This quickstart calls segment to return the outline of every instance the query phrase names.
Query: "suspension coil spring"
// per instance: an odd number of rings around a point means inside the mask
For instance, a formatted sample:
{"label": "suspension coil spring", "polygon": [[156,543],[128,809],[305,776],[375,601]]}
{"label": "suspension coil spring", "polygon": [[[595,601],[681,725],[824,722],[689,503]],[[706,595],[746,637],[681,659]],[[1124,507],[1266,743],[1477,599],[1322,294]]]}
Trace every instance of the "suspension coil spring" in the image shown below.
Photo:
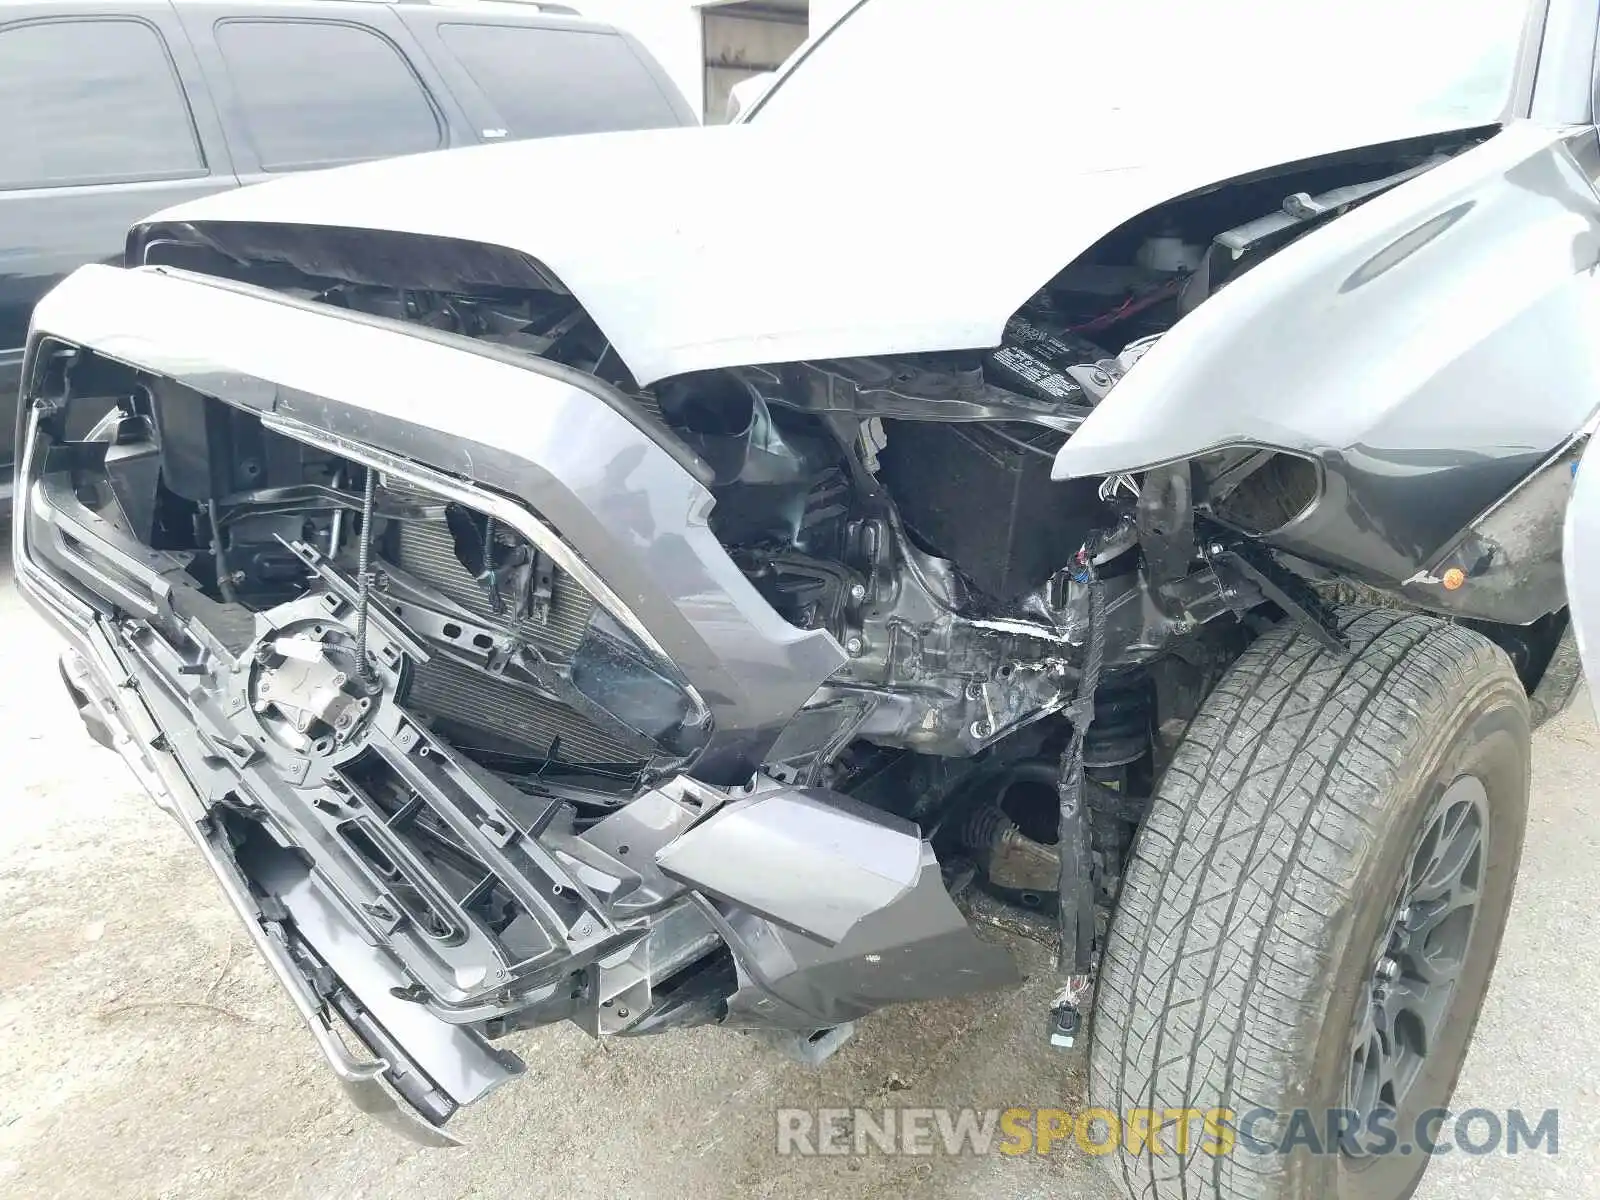
{"label": "suspension coil spring", "polygon": [[1154,705],[1152,683],[1145,672],[1134,672],[1104,679],[1095,693],[1093,721],[1086,732],[1083,765],[1092,769],[1121,767],[1135,762],[1146,755],[1150,749]]}

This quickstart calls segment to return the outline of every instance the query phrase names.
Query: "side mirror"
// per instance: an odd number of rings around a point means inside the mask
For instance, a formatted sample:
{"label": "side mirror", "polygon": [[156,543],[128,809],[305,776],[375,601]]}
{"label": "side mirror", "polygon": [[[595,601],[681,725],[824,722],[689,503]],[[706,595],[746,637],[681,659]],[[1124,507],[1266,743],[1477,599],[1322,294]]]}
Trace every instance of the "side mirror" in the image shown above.
{"label": "side mirror", "polygon": [[731,123],[755,106],[771,87],[776,78],[776,72],[766,72],[750,76],[736,84],[730,90],[726,112],[726,122]]}

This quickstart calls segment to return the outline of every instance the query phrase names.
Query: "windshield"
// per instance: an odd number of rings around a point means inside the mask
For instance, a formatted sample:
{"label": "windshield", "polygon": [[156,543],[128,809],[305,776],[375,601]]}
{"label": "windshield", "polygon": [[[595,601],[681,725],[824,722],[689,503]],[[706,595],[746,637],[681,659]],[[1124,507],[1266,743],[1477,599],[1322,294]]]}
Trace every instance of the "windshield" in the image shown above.
{"label": "windshield", "polygon": [[1070,155],[1075,124],[1155,117],[1172,129],[1229,118],[1267,125],[1354,122],[1381,116],[1394,126],[1467,127],[1501,120],[1509,103],[1528,0],[1213,0],[868,0],[816,45],[752,115],[751,122],[829,130],[921,128],[930,131],[1016,122],[1033,128],[1041,152],[1052,146]]}

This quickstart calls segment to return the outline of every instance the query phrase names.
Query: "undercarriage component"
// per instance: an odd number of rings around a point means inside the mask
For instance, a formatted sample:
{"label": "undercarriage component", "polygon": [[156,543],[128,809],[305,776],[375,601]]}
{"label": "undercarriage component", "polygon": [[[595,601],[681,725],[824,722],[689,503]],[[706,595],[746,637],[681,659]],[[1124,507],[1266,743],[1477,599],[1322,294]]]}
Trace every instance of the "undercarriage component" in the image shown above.
{"label": "undercarriage component", "polygon": [[1030,907],[1040,906],[1043,895],[1056,895],[1059,885],[1059,848],[1038,842],[1026,836],[998,802],[979,809],[968,821],[962,832],[966,848],[974,852],[989,884],[995,888],[1033,898]]}
{"label": "undercarriage component", "polygon": [[854,1021],[844,1024],[810,1032],[775,1033],[769,1036],[769,1041],[777,1047],[784,1055],[805,1066],[816,1067],[829,1059],[853,1039],[856,1029]]}

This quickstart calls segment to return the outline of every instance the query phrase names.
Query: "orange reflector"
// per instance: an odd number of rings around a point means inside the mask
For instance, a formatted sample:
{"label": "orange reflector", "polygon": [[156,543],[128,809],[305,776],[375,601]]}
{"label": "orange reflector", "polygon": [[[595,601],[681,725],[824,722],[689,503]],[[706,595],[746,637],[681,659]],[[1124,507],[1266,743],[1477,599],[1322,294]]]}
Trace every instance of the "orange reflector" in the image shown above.
{"label": "orange reflector", "polygon": [[1466,581],[1466,574],[1460,567],[1451,567],[1444,572],[1442,579],[1443,587],[1450,592],[1460,589]]}

